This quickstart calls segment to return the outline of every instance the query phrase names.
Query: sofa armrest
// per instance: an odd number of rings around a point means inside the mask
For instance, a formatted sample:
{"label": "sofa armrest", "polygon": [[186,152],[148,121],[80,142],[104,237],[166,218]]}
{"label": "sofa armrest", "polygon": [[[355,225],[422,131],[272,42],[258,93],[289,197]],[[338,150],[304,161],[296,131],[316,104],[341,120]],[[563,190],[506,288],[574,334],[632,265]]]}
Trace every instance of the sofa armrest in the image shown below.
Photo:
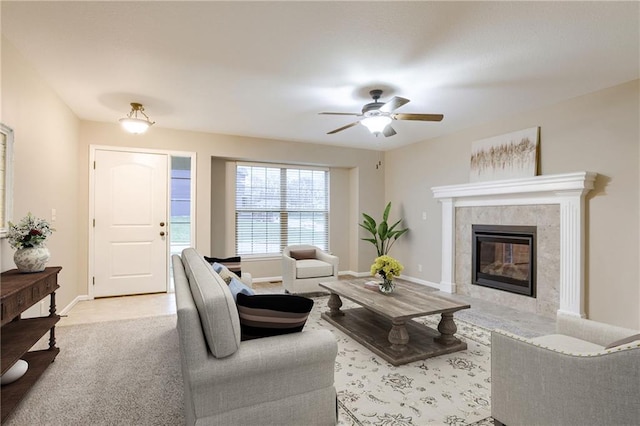
{"label": "sofa armrest", "polygon": [[334,271],[333,275],[337,276],[339,265],[339,259],[337,256],[329,254],[320,250],[316,250],[316,257],[317,259],[328,263],[332,265]]}
{"label": "sofa armrest", "polygon": [[621,327],[611,325],[570,315],[558,314],[557,318],[556,327],[558,334],[563,334],[594,343],[602,346],[606,346],[613,342],[639,333],[638,331]]}
{"label": "sofa armrest", "polygon": [[332,333],[327,330],[315,330],[244,341],[237,352],[226,358],[216,359],[211,356],[197,368],[189,371],[191,391],[199,417],[212,413],[217,413],[285,398],[334,386],[334,365],[337,352],[337,343]]}
{"label": "sofa armrest", "polygon": [[290,284],[295,280],[296,276],[296,260],[291,257],[283,252],[282,257],[282,278],[283,284]]}
{"label": "sofa armrest", "polygon": [[504,424],[515,425],[550,424],[633,424],[640,417],[640,402],[637,398],[640,388],[640,347],[627,347],[623,350],[574,354],[564,353],[538,345],[533,340],[494,330],[491,337],[491,386],[492,416]]}

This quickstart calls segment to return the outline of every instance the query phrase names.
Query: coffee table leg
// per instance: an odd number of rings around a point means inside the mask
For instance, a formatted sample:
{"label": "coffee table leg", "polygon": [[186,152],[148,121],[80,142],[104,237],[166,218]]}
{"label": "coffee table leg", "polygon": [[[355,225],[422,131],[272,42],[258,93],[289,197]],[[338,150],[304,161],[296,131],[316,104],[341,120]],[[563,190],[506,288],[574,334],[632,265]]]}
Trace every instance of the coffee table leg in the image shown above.
{"label": "coffee table leg", "polygon": [[438,331],[442,334],[438,337],[434,338],[434,341],[443,345],[450,345],[461,342],[453,335],[457,332],[457,327],[454,321],[453,317],[453,313],[441,313],[441,320],[438,326]]}
{"label": "coffee table leg", "polygon": [[331,293],[328,302],[328,306],[331,310],[327,314],[332,317],[341,316],[345,314],[340,309],[343,304],[339,296],[340,295],[334,294],[336,293]]}
{"label": "coffee table leg", "polygon": [[406,328],[405,321],[401,320],[393,320],[391,329],[388,336],[388,341],[392,344],[391,349],[398,352],[401,352],[407,349],[407,344],[409,341],[409,336],[408,332]]}

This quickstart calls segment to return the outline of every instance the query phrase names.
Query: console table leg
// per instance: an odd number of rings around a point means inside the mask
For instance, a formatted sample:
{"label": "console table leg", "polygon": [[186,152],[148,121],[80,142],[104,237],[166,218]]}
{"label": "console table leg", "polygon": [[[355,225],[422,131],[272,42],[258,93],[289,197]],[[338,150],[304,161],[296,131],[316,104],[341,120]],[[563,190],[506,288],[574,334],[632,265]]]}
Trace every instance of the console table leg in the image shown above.
{"label": "console table leg", "polygon": [[334,294],[336,293],[331,293],[328,302],[328,307],[330,308],[330,312],[326,313],[331,317],[341,316],[345,314],[340,309],[343,304],[339,296],[340,295]]}
{"label": "console table leg", "polygon": [[57,313],[56,312],[55,292],[55,291],[51,293],[50,297],[50,301],[49,316],[53,316]]}
{"label": "console table leg", "polygon": [[401,352],[407,349],[407,344],[409,341],[409,336],[408,332],[406,328],[405,321],[399,320],[393,320],[391,329],[388,336],[388,340],[391,344],[391,349],[398,352]]}
{"label": "console table leg", "polygon": [[[56,311],[55,292],[52,292],[50,296],[50,303],[49,316],[54,316],[56,313]],[[56,342],[55,335],[55,326],[50,329],[49,345],[49,349],[54,349],[55,347]]]}
{"label": "console table leg", "polygon": [[52,327],[50,330],[49,343],[49,350],[55,349],[56,340],[55,337],[55,327]]}
{"label": "console table leg", "polygon": [[450,345],[461,342],[453,335],[457,332],[457,327],[454,321],[453,317],[453,313],[441,313],[441,320],[438,326],[438,331],[442,334],[438,337],[434,338],[434,341],[440,344],[445,345]]}

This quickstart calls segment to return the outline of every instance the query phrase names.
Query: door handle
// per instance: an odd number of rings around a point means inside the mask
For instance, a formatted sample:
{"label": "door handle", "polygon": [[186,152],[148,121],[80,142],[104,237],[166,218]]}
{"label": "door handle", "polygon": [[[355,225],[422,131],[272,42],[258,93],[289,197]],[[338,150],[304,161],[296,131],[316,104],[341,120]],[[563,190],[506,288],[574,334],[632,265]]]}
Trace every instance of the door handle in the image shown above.
{"label": "door handle", "polygon": [[160,222],[160,226],[163,227],[165,226],[165,222]]}
{"label": "door handle", "polygon": [[163,231],[161,231],[160,234],[160,236],[165,236],[165,232]]}

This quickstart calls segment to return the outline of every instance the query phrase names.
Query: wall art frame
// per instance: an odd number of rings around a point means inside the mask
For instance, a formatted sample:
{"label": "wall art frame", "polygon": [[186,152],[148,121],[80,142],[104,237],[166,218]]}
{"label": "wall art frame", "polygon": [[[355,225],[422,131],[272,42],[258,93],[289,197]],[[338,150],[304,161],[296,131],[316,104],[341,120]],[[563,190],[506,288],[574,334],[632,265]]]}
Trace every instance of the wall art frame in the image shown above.
{"label": "wall art frame", "polygon": [[470,166],[470,181],[474,182],[524,178],[536,176],[538,172],[539,154],[539,126],[472,142]]}

